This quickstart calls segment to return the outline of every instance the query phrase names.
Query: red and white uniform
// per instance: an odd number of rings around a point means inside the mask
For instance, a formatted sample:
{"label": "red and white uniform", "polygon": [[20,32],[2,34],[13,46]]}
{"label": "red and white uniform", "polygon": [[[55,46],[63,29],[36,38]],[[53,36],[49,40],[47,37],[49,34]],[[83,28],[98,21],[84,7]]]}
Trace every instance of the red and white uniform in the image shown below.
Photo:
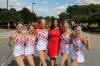
{"label": "red and white uniform", "polygon": [[65,34],[67,35],[62,34],[60,38],[61,38],[60,47],[60,51],[61,53],[65,53],[69,54],[69,49],[70,51],[69,44],[70,38],[70,34]]}
{"label": "red and white uniform", "polygon": [[84,61],[84,55],[82,49],[84,45],[82,42],[81,37],[80,39],[76,41],[73,39],[72,42],[71,46],[69,47],[71,47],[70,54],[72,60],[75,60],[79,63],[83,63]]}
{"label": "red and white uniform", "polygon": [[37,46],[37,51],[42,50],[47,50],[48,38],[48,32],[47,31],[45,32],[38,32],[37,39],[38,39]]}
{"label": "red and white uniform", "polygon": [[24,55],[24,46],[25,40],[24,35],[20,37],[16,34],[16,37],[14,41],[14,46],[13,53],[14,57],[15,57],[19,56]]}
{"label": "red and white uniform", "polygon": [[31,38],[28,34],[26,37],[26,41],[25,52],[25,56],[32,54],[36,53],[35,52],[34,47],[36,37],[35,39],[34,34]]}

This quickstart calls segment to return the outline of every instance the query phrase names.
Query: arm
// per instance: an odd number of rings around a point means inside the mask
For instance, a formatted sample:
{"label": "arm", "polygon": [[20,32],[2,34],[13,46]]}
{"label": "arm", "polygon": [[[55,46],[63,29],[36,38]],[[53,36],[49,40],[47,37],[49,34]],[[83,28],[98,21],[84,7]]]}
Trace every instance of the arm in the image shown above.
{"label": "arm", "polygon": [[90,41],[88,37],[83,37],[83,42],[85,46],[88,51],[91,50]]}
{"label": "arm", "polygon": [[14,34],[13,34],[8,38],[10,39],[9,44],[10,49],[11,47],[11,50],[13,50],[14,40]]}

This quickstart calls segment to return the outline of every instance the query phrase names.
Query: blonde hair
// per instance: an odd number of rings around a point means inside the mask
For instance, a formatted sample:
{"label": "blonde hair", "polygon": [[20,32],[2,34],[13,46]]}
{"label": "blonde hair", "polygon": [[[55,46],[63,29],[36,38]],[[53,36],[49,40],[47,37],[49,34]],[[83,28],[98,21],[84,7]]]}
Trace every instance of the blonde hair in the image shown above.
{"label": "blonde hair", "polygon": [[78,25],[77,26],[76,24],[75,29],[80,28],[82,31],[82,27]]}
{"label": "blonde hair", "polygon": [[63,25],[66,24],[70,27],[69,23],[65,20],[63,23]]}
{"label": "blonde hair", "polygon": [[45,19],[41,19],[40,22],[41,23],[42,22],[46,22],[46,20]]}

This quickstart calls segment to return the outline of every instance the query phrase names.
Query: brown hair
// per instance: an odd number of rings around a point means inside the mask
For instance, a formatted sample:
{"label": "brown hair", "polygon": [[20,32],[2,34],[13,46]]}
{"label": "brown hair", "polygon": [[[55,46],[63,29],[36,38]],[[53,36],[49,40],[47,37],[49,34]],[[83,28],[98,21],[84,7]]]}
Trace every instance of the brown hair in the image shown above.
{"label": "brown hair", "polygon": [[32,26],[33,28],[33,25],[30,25],[26,28],[28,29]]}
{"label": "brown hair", "polygon": [[17,26],[20,24],[24,25],[23,22],[19,22],[18,21]]}

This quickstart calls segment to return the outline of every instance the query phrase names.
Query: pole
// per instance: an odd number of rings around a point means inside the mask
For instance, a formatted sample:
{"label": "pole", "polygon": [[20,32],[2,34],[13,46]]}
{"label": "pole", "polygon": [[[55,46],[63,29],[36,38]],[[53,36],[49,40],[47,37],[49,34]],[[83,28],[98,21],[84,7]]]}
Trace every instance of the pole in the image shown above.
{"label": "pole", "polygon": [[8,9],[8,0],[7,1],[7,11]]}
{"label": "pole", "polygon": [[33,12],[33,5],[37,3],[33,2],[32,5],[32,14]]}
{"label": "pole", "polygon": [[2,10],[2,0],[0,0],[0,7]]}
{"label": "pole", "polygon": [[32,14],[33,12],[33,2],[32,4]]}

